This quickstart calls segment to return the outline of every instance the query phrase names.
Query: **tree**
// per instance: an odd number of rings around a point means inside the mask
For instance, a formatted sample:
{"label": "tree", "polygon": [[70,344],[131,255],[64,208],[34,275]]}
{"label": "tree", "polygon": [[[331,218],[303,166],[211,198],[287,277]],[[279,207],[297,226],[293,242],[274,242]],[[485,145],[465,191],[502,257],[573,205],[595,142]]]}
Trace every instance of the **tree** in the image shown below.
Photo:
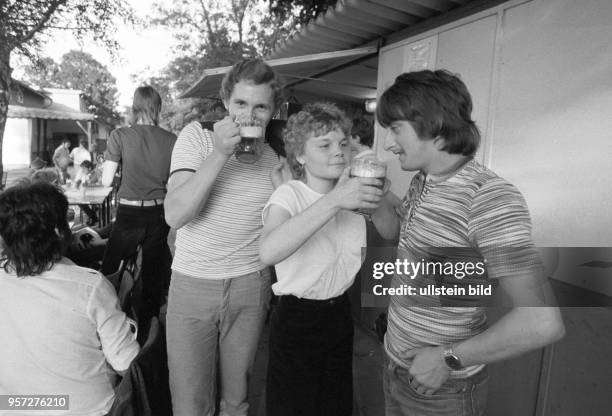
{"label": "tree", "polygon": [[296,22],[300,25],[306,25],[309,21],[314,19],[320,14],[335,6],[337,0],[269,0],[270,13],[280,20],[285,20],[295,16]]}
{"label": "tree", "polygon": [[[50,39],[48,37],[52,29],[62,29],[71,30],[79,39],[88,34],[111,50],[116,49],[117,43],[113,36],[116,31],[116,17],[128,23],[133,21],[131,9],[124,0],[0,0],[0,156],[2,152],[2,143],[7,117],[12,69],[10,65],[10,58],[13,53],[21,54],[35,62],[39,59],[38,53],[42,44]],[[3,170],[2,162],[0,157],[0,174]]]}
{"label": "tree", "polygon": [[170,27],[174,30],[177,43],[177,57],[164,69],[160,75],[146,81],[165,91],[164,102],[161,119],[163,124],[174,130],[180,130],[185,122],[212,105],[213,101],[205,99],[193,99],[180,102],[176,100],[177,96],[198,80],[205,69],[221,66],[228,66],[246,57],[266,56],[284,41],[297,32],[308,19],[299,16],[313,16],[325,10],[327,6],[335,4],[335,0],[300,0],[293,6],[291,1],[269,0],[181,0],[175,2],[170,6],[156,5],[156,16],[150,23]]}
{"label": "tree", "polygon": [[117,93],[116,78],[109,72],[108,68],[99,62],[90,54],[82,51],[72,50],[62,56],[60,64],[58,64],[50,58],[43,58],[37,63],[33,63],[25,69],[25,81],[40,87],[63,88],[69,88],[81,90],[95,101],[113,109],[117,106]]}

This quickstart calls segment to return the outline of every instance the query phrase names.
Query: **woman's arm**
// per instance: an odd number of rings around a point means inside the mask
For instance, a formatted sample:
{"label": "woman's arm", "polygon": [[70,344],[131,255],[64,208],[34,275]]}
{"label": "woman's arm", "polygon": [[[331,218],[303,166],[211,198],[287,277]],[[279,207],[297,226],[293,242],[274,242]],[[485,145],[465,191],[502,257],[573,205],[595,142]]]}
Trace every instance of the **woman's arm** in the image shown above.
{"label": "woman's arm", "polygon": [[92,293],[88,308],[87,313],[91,320],[95,323],[97,334],[101,344],[103,353],[107,361],[113,368],[116,372],[122,372],[128,369],[132,361],[137,355],[140,348],[136,339],[136,335],[132,330],[131,323],[119,306],[119,302],[114,288],[108,280],[101,276],[99,281]]}
{"label": "woman's arm", "polygon": [[260,257],[263,263],[270,265],[277,264],[291,255],[325,224],[341,209],[346,209],[350,210],[360,208],[373,209],[377,207],[382,195],[382,191],[375,187],[379,180],[375,178],[354,178],[348,179],[348,168],[335,188],[303,211],[292,217],[286,209],[276,205],[271,205],[264,219],[264,226],[260,243]]}
{"label": "woman's arm", "polygon": [[305,210],[293,217],[286,209],[278,205],[272,204],[267,211],[260,241],[260,258],[263,263],[269,265],[277,264],[291,255],[338,212],[340,207],[328,198],[323,197]]}
{"label": "woman's arm", "polygon": [[102,185],[106,187],[111,186],[113,182],[116,172],[118,168],[118,163],[110,160],[106,160],[103,165],[102,181]]}

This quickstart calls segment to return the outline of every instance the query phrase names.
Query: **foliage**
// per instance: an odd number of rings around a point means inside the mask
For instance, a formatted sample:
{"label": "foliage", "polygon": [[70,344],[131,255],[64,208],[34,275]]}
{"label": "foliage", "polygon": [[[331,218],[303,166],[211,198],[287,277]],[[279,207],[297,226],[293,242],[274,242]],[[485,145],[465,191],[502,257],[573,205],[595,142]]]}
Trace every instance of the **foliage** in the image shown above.
{"label": "foliage", "polygon": [[326,10],[335,6],[337,0],[269,0],[270,13],[280,20],[284,20],[292,16],[297,9],[297,22],[301,25],[305,25],[320,14],[325,12]]}
{"label": "foliage", "polygon": [[[49,41],[50,31],[54,29],[69,30],[73,32],[77,38],[82,38],[86,35],[91,35],[94,40],[103,44],[110,50],[114,50],[118,45],[113,36],[116,31],[118,21],[133,22],[132,11],[125,0],[0,0],[0,155],[2,151],[2,142],[8,109],[9,91],[11,80],[11,73],[10,60],[13,53],[21,54],[35,62],[39,59],[39,51],[42,44]],[[0,173],[2,170],[2,165],[0,160]]]}
{"label": "foliage", "polygon": [[132,10],[124,0],[1,0],[0,5],[0,47],[1,51],[18,52],[36,61],[41,42],[50,40],[46,37],[51,29],[71,30],[78,39],[86,35],[91,35],[95,41],[99,41],[111,50],[115,50],[118,45],[112,35],[115,31],[117,19],[133,23]]}
{"label": "foliage", "polygon": [[112,109],[117,106],[117,93],[116,78],[109,72],[108,68],[99,62],[91,54],[81,51],[73,50],[63,55],[59,64],[49,58],[44,58],[37,64],[32,64],[25,68],[25,81],[40,87],[68,88],[81,90],[94,101],[102,104]]}
{"label": "foliage", "polygon": [[208,99],[177,100],[178,95],[186,90],[198,80],[205,69],[231,65],[245,57],[267,56],[284,41],[299,31],[303,23],[307,22],[306,16],[313,16],[334,4],[336,0],[304,0],[295,2],[275,0],[178,0],[169,7],[156,4],[156,12],[152,24],[171,27],[175,33],[177,44],[177,55],[159,76],[145,81],[158,87],[165,101],[162,113],[162,123],[175,131],[180,130],[185,123],[201,116],[203,117],[215,101]]}

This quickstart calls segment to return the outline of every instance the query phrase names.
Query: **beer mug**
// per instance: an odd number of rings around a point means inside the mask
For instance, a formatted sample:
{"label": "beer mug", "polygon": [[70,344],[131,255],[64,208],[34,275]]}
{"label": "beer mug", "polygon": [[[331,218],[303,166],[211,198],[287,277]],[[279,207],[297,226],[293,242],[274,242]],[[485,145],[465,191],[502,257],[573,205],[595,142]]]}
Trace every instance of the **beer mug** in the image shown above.
{"label": "beer mug", "polygon": [[241,139],[235,151],[236,159],[244,163],[255,163],[261,156],[263,151],[264,137],[264,128],[260,120],[250,117],[245,117],[241,118],[237,118],[236,121],[239,125],[240,135]]}
{"label": "beer mug", "polygon": [[[350,166],[350,177],[376,178],[381,180],[382,184],[376,187],[384,191],[386,180],[387,166],[385,162],[378,160],[373,150],[367,150],[356,155],[352,160]],[[358,209],[354,212],[365,216],[369,220],[374,210],[369,209]]]}

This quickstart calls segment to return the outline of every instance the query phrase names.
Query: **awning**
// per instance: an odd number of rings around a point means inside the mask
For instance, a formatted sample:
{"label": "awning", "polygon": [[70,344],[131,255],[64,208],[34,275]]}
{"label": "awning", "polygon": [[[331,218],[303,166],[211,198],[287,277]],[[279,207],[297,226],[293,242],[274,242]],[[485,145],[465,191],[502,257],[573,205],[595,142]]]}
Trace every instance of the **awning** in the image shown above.
{"label": "awning", "polygon": [[434,17],[439,16],[453,9],[471,2],[473,0],[338,0],[336,6],[318,17],[272,53],[270,58],[280,58],[302,54],[309,54],[353,48],[388,36],[416,25]]}
{"label": "awning", "polygon": [[[374,73],[373,83],[370,74],[363,80],[358,77],[352,77],[348,79],[331,80],[323,79],[312,79],[323,73],[334,71],[344,66],[370,58],[376,59],[378,47],[374,45],[353,49],[285,58],[267,60],[266,62],[284,77],[288,88],[298,83],[321,84],[317,87],[313,87],[313,91],[320,89],[332,94],[346,94],[350,96],[360,95],[367,96],[375,96],[376,90],[376,69]],[[232,66],[205,69],[203,76],[188,90],[179,97],[181,98],[204,97],[217,98],[222,79]]]}
{"label": "awning", "polygon": [[53,103],[47,107],[42,108],[36,107],[31,107],[16,105],[8,105],[8,118],[19,118],[34,119],[32,118],[47,119],[72,120],[81,121],[94,120],[95,116],[93,114],[77,111],[74,109],[59,103]]}
{"label": "awning", "polygon": [[[409,33],[416,33],[475,12],[508,0],[338,0],[336,6],[305,26],[302,30],[271,53],[267,62],[286,77],[290,94],[319,98],[340,99],[357,102],[376,97],[376,88],[378,69],[377,46],[396,41]],[[231,67],[220,67],[206,70],[201,78],[179,98],[198,97],[217,98],[222,78]]]}

